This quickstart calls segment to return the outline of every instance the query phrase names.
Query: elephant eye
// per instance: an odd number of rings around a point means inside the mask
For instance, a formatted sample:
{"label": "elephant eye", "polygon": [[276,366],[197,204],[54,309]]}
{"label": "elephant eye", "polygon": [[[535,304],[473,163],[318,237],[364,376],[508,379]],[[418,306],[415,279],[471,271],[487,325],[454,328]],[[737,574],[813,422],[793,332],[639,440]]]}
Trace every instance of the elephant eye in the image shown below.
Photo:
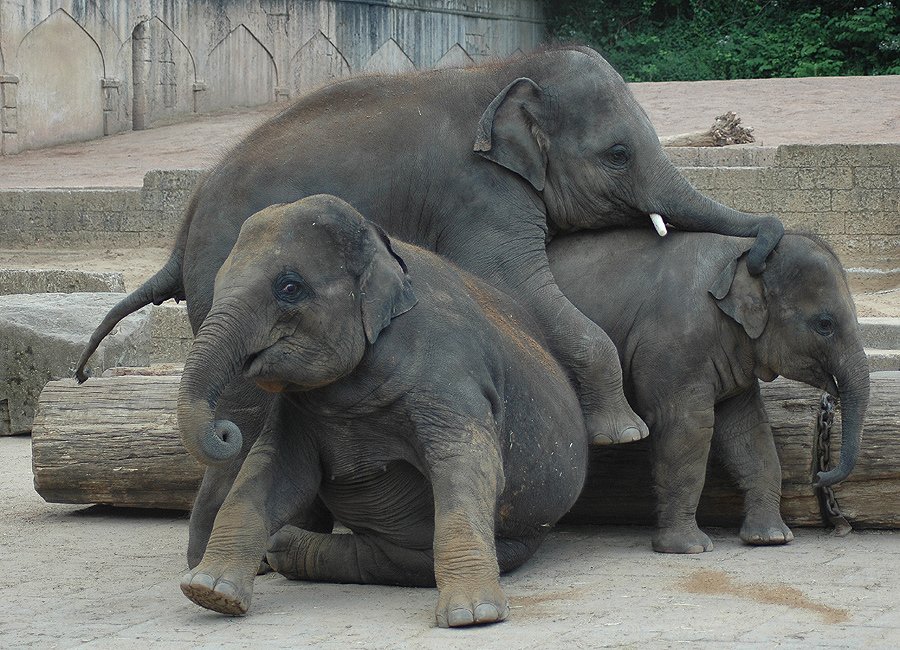
{"label": "elephant eye", "polygon": [[301,277],[295,272],[288,271],[280,274],[273,284],[272,289],[273,294],[278,301],[295,304],[308,298],[310,293]]}
{"label": "elephant eye", "polygon": [[829,315],[825,314],[821,314],[815,318],[813,325],[816,332],[823,336],[827,337],[833,335],[835,328],[835,323],[833,318]]}
{"label": "elephant eye", "polygon": [[629,164],[631,157],[629,149],[624,145],[614,145],[605,152],[605,162],[611,167],[618,169],[623,169]]}

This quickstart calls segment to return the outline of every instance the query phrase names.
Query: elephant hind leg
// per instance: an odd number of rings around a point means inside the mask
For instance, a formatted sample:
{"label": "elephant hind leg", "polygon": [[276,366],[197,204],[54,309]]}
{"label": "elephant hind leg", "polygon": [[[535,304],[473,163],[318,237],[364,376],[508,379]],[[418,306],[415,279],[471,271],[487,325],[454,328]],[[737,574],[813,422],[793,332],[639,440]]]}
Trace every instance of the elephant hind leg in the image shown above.
{"label": "elephant hind leg", "polygon": [[751,388],[717,405],[715,432],[713,439],[713,452],[724,464],[744,494],[745,516],[739,536],[745,543],[753,545],[780,545],[792,541],[793,533],[783,520],[780,513],[782,473],[772,431],[760,395],[758,382],[754,384]]}
{"label": "elephant hind leg", "polygon": [[378,584],[418,587],[435,587],[433,554],[431,549],[412,549],[403,547],[376,536],[363,534],[327,534],[310,532],[293,526],[285,526],[269,538],[266,559],[275,570],[291,579],[339,583]]}

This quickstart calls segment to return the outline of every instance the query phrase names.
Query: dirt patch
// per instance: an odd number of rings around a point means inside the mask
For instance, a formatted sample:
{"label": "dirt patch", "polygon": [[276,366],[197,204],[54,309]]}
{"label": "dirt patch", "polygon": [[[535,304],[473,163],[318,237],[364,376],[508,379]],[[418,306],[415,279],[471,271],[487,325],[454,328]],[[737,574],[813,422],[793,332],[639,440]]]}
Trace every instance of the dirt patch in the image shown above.
{"label": "dirt patch", "polygon": [[725,595],[749,599],[759,603],[785,606],[794,609],[808,610],[821,615],[823,621],[827,623],[842,623],[850,620],[846,610],[814,602],[801,591],[793,587],[785,585],[770,586],[753,583],[739,583],[720,570],[702,569],[693,573],[675,587],[690,593],[704,595]]}

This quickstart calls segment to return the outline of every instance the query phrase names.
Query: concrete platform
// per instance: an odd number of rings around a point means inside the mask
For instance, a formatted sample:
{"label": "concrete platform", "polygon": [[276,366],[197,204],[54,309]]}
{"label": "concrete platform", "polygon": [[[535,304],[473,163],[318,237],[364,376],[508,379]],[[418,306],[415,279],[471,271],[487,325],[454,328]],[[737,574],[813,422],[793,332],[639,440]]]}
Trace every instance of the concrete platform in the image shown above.
{"label": "concrete platform", "polygon": [[795,540],[787,546],[755,548],[741,545],[734,530],[711,529],[716,550],[691,557],[652,553],[649,528],[566,527],[555,530],[529,563],[501,580],[513,608],[509,619],[501,624],[467,630],[440,630],[433,625],[436,590],[291,582],[276,574],[258,577],[250,614],[242,619],[225,617],[197,607],[182,595],[177,582],[186,568],[187,519],[183,513],[45,504],[32,488],[29,437],[0,438],[0,566],[0,646],[8,650],[192,649],[199,648],[339,648],[447,650],[621,648],[648,650],[687,648],[694,650],[848,649],[897,650],[900,638],[900,532],[865,531],[838,538],[823,530],[797,529]]}

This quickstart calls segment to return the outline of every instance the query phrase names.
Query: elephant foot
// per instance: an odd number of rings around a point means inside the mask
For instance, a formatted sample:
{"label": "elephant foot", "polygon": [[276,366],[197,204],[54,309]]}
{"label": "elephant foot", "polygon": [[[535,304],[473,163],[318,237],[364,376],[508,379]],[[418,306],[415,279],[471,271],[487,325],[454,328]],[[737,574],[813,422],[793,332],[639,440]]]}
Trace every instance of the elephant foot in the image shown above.
{"label": "elephant foot", "polygon": [[223,576],[216,577],[211,573],[199,568],[190,572],[183,577],[180,585],[183,592],[190,600],[202,607],[224,614],[235,616],[245,615],[248,611],[252,595],[252,581],[249,588],[240,584],[244,581],[237,579],[229,579]]}
{"label": "elephant foot", "polygon": [[794,537],[792,532],[779,515],[762,519],[756,519],[746,518],[740,531],[740,537],[743,542],[752,545],[781,545],[789,543]]}
{"label": "elephant foot", "polygon": [[646,438],[649,434],[649,428],[626,404],[626,408],[604,410],[597,413],[585,413],[585,422],[592,444],[599,445],[606,445],[632,442]]}
{"label": "elephant foot", "polygon": [[696,554],[713,550],[713,544],[709,537],[695,525],[688,528],[659,528],[654,535],[652,545],[655,552],[665,553]]}
{"label": "elephant foot", "polygon": [[498,583],[494,583],[470,590],[457,587],[447,587],[440,590],[439,601],[436,610],[436,620],[439,627],[445,628],[487,624],[503,621],[508,617],[510,610],[509,603]]}

